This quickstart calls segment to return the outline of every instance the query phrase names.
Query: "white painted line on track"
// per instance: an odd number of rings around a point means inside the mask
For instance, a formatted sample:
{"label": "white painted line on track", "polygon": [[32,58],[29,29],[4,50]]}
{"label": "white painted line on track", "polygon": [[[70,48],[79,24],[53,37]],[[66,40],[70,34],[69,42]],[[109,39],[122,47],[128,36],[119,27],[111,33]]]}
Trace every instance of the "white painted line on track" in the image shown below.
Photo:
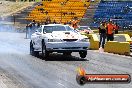
{"label": "white painted line on track", "polygon": [[68,88],[66,86],[61,83],[57,82],[57,84],[64,87],[64,88]]}
{"label": "white painted line on track", "polygon": [[0,79],[0,88],[8,88],[3,82],[1,77]]}

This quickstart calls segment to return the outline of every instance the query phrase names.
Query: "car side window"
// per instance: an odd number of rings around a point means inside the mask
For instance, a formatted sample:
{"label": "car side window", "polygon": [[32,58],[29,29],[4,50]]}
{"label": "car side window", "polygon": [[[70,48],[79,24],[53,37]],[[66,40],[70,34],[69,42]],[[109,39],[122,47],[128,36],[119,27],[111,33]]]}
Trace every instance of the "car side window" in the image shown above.
{"label": "car side window", "polygon": [[44,28],[44,32],[48,33],[52,33],[53,31],[53,27],[51,26],[45,26]]}

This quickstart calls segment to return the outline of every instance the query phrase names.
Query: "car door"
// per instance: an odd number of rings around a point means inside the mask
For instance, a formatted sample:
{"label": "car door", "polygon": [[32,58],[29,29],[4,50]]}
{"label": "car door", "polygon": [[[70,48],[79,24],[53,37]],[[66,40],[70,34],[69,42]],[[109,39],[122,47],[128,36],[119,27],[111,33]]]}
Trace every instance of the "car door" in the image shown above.
{"label": "car door", "polygon": [[34,39],[34,48],[38,50],[41,49],[41,45],[42,37],[42,27],[38,27],[40,28],[37,28],[35,33],[34,34],[35,38]]}

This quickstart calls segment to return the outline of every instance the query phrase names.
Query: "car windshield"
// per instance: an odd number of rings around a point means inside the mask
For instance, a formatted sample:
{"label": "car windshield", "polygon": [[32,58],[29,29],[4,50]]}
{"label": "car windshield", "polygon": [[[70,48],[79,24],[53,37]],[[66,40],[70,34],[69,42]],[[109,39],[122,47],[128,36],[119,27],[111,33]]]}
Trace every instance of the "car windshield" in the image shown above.
{"label": "car windshield", "polygon": [[75,31],[73,29],[68,26],[45,26],[44,28],[44,32],[48,33],[52,33],[54,31]]}

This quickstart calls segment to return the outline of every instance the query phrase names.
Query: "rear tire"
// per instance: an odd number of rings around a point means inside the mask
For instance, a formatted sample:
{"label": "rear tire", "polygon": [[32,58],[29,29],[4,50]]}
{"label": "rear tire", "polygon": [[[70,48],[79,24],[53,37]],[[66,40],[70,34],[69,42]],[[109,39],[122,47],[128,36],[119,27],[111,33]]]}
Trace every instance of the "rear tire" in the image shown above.
{"label": "rear tire", "polygon": [[45,61],[49,55],[49,53],[46,49],[46,47],[44,39],[42,39],[42,57],[45,58]]}
{"label": "rear tire", "polygon": [[38,57],[39,56],[39,52],[38,51],[34,51],[33,45],[31,40],[30,45],[30,54],[33,56]]}
{"label": "rear tire", "polygon": [[87,51],[83,51],[79,52],[81,58],[85,58],[87,54]]}

